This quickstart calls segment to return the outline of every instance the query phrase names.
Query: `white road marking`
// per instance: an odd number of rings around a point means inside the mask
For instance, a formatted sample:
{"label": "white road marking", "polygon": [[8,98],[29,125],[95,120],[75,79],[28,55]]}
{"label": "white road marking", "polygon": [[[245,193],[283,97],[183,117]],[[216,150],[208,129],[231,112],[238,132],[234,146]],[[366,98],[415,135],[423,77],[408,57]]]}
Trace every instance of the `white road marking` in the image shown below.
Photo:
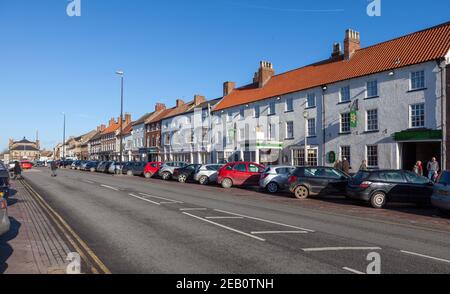
{"label": "white road marking", "polygon": [[333,251],[360,250],[381,250],[381,248],[379,247],[324,247],[320,248],[306,248],[302,249],[303,251],[308,252],[314,252],[329,251]]}
{"label": "white road marking", "polygon": [[90,184],[94,184],[94,182],[88,180],[84,180],[84,182],[86,182]]}
{"label": "white road marking", "polygon": [[231,216],[211,216],[207,217],[204,218],[208,219],[244,219],[243,217]]}
{"label": "white road marking", "polygon": [[158,199],[162,200],[169,201],[172,203],[184,203],[176,200],[160,197],[158,196],[155,196],[143,193],[139,193],[140,195],[149,197]]}
{"label": "white road marking", "polygon": [[347,267],[343,267],[344,270],[349,271],[356,274],[361,274],[359,275],[364,274],[365,274],[365,273],[352,269]]}
{"label": "white road marking", "polygon": [[117,188],[106,185],[102,185],[104,184],[100,185],[105,188],[106,188],[116,191],[121,191]]}
{"label": "white road marking", "polygon": [[233,228],[220,224],[206,219],[196,216],[186,212],[184,212],[182,213],[189,216],[203,221],[220,227],[249,237],[256,239],[260,241],[265,241],[265,239],[260,238],[256,236],[246,233],[242,231],[237,230]]}
{"label": "white road marking", "polygon": [[304,231],[258,231],[260,232],[256,231],[258,232],[251,232],[251,234],[283,234],[305,234],[309,232]]}
{"label": "white road marking", "polygon": [[183,204],[183,202],[160,202],[160,204]]}
{"label": "white road marking", "polygon": [[264,222],[278,225],[296,229],[313,233],[315,231],[308,229],[303,228],[291,225],[289,225],[273,221],[263,219],[239,214],[229,212],[221,210],[215,209],[215,211],[224,213],[228,214],[242,217],[250,219],[252,219]]}
{"label": "white road marking", "polygon": [[208,209],[206,208],[181,208],[180,211],[205,211]]}
{"label": "white road marking", "polygon": [[413,255],[434,260],[443,262],[450,263],[450,260],[448,260],[440,258],[429,256],[417,253],[401,250],[400,250],[401,252],[406,254]]}
{"label": "white road marking", "polygon": [[144,201],[148,202],[153,204],[160,205],[160,203],[152,201],[148,199],[132,194],[128,194],[131,196]]}

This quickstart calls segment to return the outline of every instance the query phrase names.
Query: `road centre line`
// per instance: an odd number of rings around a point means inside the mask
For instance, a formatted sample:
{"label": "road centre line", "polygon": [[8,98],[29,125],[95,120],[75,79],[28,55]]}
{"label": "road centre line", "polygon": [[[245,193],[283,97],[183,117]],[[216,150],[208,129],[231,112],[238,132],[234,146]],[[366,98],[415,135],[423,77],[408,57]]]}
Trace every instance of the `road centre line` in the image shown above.
{"label": "road centre line", "polygon": [[323,247],[321,248],[307,248],[301,249],[305,252],[313,252],[332,251],[339,251],[362,250],[381,250],[381,248],[379,247]]}
{"label": "road centre line", "polygon": [[84,182],[86,182],[90,184],[96,184],[93,182],[88,180],[84,180]]}
{"label": "road centre line", "polygon": [[180,211],[205,211],[208,209],[206,208],[181,208]]}
{"label": "road centre line", "polygon": [[221,210],[215,209],[215,211],[224,213],[228,214],[242,217],[250,219],[252,219],[264,222],[278,225],[296,229],[313,233],[314,232],[316,231],[308,229],[307,229],[291,225],[289,225],[273,221],[263,219],[239,214],[229,212]]}
{"label": "road centre line", "polygon": [[202,221],[215,225],[228,230],[253,238],[264,242],[265,240],[265,239],[252,235],[224,225],[208,220],[194,215],[186,212],[183,212],[183,215],[184,214]]}
{"label": "road centre line", "polygon": [[400,252],[411,255],[417,256],[434,260],[443,262],[450,263],[450,260],[448,260],[440,258],[430,256],[417,253],[408,251],[400,250]]}
{"label": "road centre line", "polygon": [[343,267],[344,270],[357,274],[367,274],[347,267]]}
{"label": "road centre line", "polygon": [[244,219],[243,217],[231,216],[209,216],[204,218],[208,219]]}
{"label": "road centre line", "polygon": [[131,194],[128,195],[144,201],[148,202],[153,204],[160,205],[160,203],[152,201],[148,199],[129,193]]}
{"label": "road centre line", "polygon": [[101,184],[102,187],[110,189],[116,191],[121,191],[117,188],[106,185]]}
{"label": "road centre line", "polygon": [[306,234],[309,232],[305,231],[258,231],[254,232],[252,232],[250,233],[256,235],[261,234]]}
{"label": "road centre line", "polygon": [[172,203],[184,203],[176,200],[175,200],[161,197],[157,196],[150,195],[145,193],[139,193],[140,195],[149,197],[158,199],[162,200],[169,201]]}

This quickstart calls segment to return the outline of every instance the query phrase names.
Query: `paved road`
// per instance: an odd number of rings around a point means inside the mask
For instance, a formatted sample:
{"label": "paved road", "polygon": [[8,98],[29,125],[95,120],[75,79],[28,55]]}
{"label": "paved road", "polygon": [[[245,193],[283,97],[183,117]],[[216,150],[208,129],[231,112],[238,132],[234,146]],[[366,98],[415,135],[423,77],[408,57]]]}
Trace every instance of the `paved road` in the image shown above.
{"label": "paved road", "polygon": [[371,212],[368,217],[358,216],[348,212],[348,204],[332,204],[329,211],[323,207],[319,200],[300,201],[284,197],[275,197],[243,189],[224,190],[220,188],[133,177],[115,177],[108,175],[67,170],[60,170],[57,178],[51,178],[47,168],[24,174],[26,179],[66,220],[97,254],[113,273],[175,273],[179,274],[196,273],[334,273],[349,274],[366,272],[368,253],[376,252],[381,255],[381,273],[450,273],[450,221],[439,219],[433,228],[420,221],[432,217],[409,214],[410,218],[420,220],[411,225],[394,215],[405,215],[400,212],[390,212],[391,218],[380,217],[386,212],[355,206],[359,210]]}

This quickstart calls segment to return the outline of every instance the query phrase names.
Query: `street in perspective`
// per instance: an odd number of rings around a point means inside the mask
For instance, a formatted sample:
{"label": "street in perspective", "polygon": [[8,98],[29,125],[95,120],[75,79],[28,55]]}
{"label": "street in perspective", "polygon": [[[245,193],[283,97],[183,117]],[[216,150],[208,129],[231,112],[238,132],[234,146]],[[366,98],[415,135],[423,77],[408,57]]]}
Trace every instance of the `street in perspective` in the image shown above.
{"label": "street in perspective", "polygon": [[450,274],[450,39],[449,2],[416,3],[420,8],[411,8],[406,1],[357,1],[358,5],[328,1],[301,3],[294,1],[175,1],[170,3],[113,1],[107,10],[101,1],[44,1],[26,6],[10,0],[0,3],[0,29],[9,45],[0,49],[4,71],[0,72],[3,122],[0,141],[0,274],[96,274],[254,275],[255,279],[236,277],[217,284],[199,276],[179,280],[172,288],[210,290],[216,288],[273,289],[278,283],[264,275],[295,274],[324,274],[355,275],[378,274]]}

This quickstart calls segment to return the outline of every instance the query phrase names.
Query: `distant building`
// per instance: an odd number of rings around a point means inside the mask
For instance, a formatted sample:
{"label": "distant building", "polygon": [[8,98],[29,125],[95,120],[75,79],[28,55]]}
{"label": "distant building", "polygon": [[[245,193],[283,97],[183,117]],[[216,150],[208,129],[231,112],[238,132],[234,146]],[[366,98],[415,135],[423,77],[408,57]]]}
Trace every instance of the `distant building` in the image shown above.
{"label": "distant building", "polygon": [[33,142],[28,140],[24,137],[21,141],[15,141],[12,139],[9,140],[9,160],[12,161],[30,160],[31,161],[39,159],[40,153],[40,144],[39,140]]}

